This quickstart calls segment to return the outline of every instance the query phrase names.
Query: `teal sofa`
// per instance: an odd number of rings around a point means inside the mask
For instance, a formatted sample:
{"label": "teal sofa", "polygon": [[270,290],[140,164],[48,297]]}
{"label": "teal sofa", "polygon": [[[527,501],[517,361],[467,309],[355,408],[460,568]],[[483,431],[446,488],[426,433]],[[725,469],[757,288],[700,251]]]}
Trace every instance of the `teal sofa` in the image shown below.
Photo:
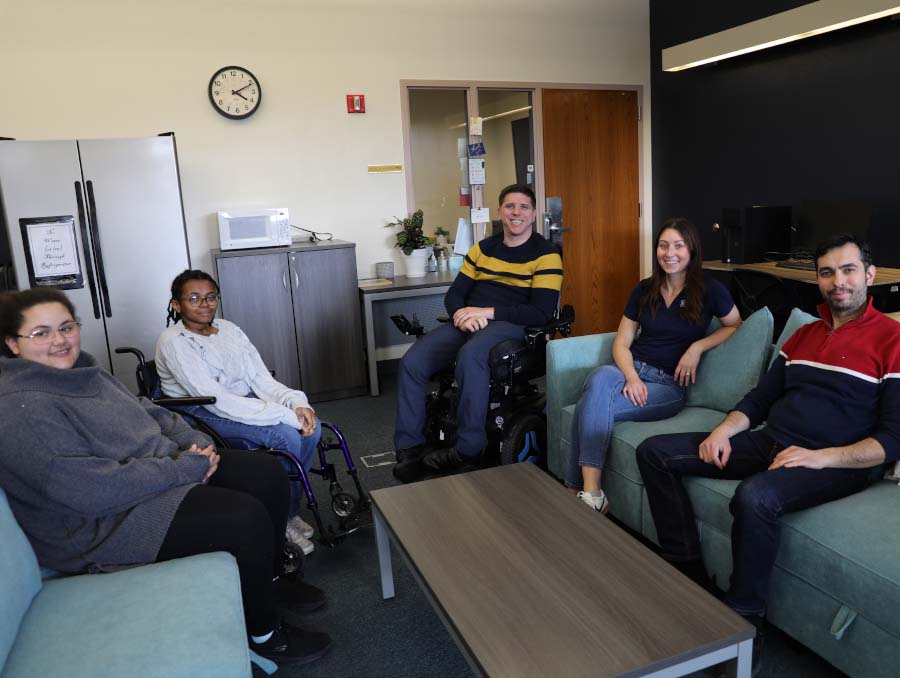
{"label": "teal sofa", "polygon": [[251,671],[236,562],[229,553],[211,553],[107,574],[60,577],[43,581],[35,554],[11,512],[4,492],[0,492],[0,678],[231,678],[248,678]]}
{"label": "teal sofa", "polygon": [[[892,678],[900,673],[900,530],[895,529],[900,509],[900,489],[895,482],[883,480],[854,496],[783,517],[781,543],[771,585],[767,617],[770,622],[849,675],[870,678]],[[795,309],[780,337],[772,348],[772,319],[766,308],[749,317],[730,340],[704,355],[698,369],[698,382],[690,388],[686,406],[675,418],[649,423],[623,422],[616,425],[603,476],[603,487],[609,498],[613,517],[653,542],[658,541],[634,453],[641,441],[656,434],[711,430],[754,384],[784,342],[798,327],[816,318]],[[547,350],[548,467],[552,474],[564,479],[568,462],[572,419],[585,377],[596,366],[612,363],[613,333],[553,340]],[[731,572],[730,534],[732,519],[728,504],[739,482],[696,478],[684,479],[694,507],[705,565],[720,587],[727,588]]]}

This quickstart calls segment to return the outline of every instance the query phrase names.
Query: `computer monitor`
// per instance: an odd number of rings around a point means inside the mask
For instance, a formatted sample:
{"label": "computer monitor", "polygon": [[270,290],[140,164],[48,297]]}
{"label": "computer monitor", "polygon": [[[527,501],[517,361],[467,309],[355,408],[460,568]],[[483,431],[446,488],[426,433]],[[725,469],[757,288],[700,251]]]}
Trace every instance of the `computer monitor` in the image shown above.
{"label": "computer monitor", "polygon": [[792,234],[791,243],[792,254],[796,257],[811,258],[820,243],[839,234],[848,233],[865,240],[868,236],[868,231],[872,218],[872,204],[860,201],[842,201],[808,200],[801,203],[797,225]]}

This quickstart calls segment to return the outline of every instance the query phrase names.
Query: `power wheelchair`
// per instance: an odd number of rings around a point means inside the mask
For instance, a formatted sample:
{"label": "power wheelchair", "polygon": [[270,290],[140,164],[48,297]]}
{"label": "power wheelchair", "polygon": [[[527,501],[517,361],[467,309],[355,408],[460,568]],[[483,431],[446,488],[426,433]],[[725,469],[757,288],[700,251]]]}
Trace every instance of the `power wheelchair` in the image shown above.
{"label": "power wheelchair", "polygon": [[[490,350],[488,364],[491,372],[489,407],[485,425],[488,443],[482,458],[482,466],[500,465],[528,461],[546,469],[546,394],[532,381],[546,374],[546,343],[557,335],[568,337],[575,317],[573,306],[567,305],[560,309],[553,320],[545,325],[524,327],[523,338],[502,341]],[[425,431],[426,445],[432,449],[455,445],[459,392],[452,366],[432,376],[438,386],[427,396]],[[401,314],[390,317],[398,330],[417,339],[425,335],[425,329],[414,315],[412,322]],[[438,322],[449,322],[449,317],[439,317]]]}
{"label": "power wheelchair", "polygon": [[[284,459],[291,469],[288,473],[289,481],[302,483],[307,505],[315,519],[319,543],[333,548],[348,535],[368,523],[371,504],[362,487],[344,436],[335,425],[321,420],[323,432],[317,448],[319,467],[311,467],[309,472],[324,478],[328,482],[332,510],[338,519],[338,528],[324,523],[307,474],[299,463],[287,451],[275,449],[261,449],[248,441],[230,438],[226,441],[208,424],[182,409],[188,406],[215,404],[215,397],[167,397],[163,395],[158,374],[154,360],[147,360],[139,349],[132,347],[119,347],[114,350],[117,354],[132,353],[137,359],[136,373],[139,395],[146,397],[156,404],[176,412],[188,421],[191,426],[207,434],[217,447],[258,450]],[[340,448],[355,489],[355,495],[345,492],[338,478],[335,464],[328,462],[327,453]],[[300,557],[297,553],[287,553],[286,558],[291,561]]]}

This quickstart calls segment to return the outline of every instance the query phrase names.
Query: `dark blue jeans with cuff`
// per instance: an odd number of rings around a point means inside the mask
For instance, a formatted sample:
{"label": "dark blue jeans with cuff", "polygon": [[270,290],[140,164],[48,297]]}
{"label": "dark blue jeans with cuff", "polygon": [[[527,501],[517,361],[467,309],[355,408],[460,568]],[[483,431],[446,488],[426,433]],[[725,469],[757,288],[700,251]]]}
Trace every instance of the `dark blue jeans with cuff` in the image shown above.
{"label": "dark blue jeans with cuff", "polygon": [[729,504],[734,518],[731,535],[733,571],[725,603],[741,615],[764,615],[768,594],[769,584],[777,553],[780,533],[779,519],[782,515],[838,499],[862,490],[877,476],[873,469],[815,469],[796,467],[767,470],[773,459],[784,447],[763,430],[741,432],[730,439],[732,451],[724,470],[703,462],[699,456],[699,446],[709,433],[694,433],[659,435],[647,439],[637,449],[637,460],[644,482],[663,557],[675,563],[701,559],[699,538],[691,503],[680,477],[687,476],[742,480]]}

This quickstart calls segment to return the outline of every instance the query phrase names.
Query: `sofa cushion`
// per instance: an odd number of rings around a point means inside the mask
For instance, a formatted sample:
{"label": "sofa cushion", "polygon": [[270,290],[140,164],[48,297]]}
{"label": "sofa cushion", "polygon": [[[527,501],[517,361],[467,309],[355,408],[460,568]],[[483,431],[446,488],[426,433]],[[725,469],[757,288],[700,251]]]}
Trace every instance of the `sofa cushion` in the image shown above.
{"label": "sofa cushion", "polygon": [[20,624],[34,597],[41,589],[40,573],[35,554],[29,542],[14,517],[7,501],[5,493],[0,488],[0,674],[18,633]]}
{"label": "sofa cushion", "polygon": [[220,551],[107,574],[66,577],[46,582],[24,619],[3,674],[3,678],[21,678],[39,676],[65,676],[69,678],[109,678],[127,676],[154,676],[170,678],[200,678],[249,677],[251,673],[237,566],[231,555]]}
{"label": "sofa cushion", "polygon": [[703,355],[697,370],[697,382],[689,387],[686,405],[714,409],[726,412],[731,408],[750,390],[756,385],[767,363],[773,335],[773,318],[768,309],[764,307],[749,316],[729,339]]}
{"label": "sofa cushion", "polygon": [[769,365],[774,361],[786,341],[801,327],[812,322],[819,320],[819,318],[795,307],[791,313],[781,333],[776,341],[770,358]]}
{"label": "sofa cushion", "polygon": [[[900,514],[900,489],[891,481],[880,481],[864,491],[839,500],[784,516],[781,521],[782,529],[777,560],[777,567],[823,591],[894,635],[900,637],[900,617],[895,613],[900,607],[900,561],[897,557],[897,540],[894,516]],[[732,519],[728,504],[739,482],[691,477],[686,484],[696,518],[726,535],[730,533]]]}

